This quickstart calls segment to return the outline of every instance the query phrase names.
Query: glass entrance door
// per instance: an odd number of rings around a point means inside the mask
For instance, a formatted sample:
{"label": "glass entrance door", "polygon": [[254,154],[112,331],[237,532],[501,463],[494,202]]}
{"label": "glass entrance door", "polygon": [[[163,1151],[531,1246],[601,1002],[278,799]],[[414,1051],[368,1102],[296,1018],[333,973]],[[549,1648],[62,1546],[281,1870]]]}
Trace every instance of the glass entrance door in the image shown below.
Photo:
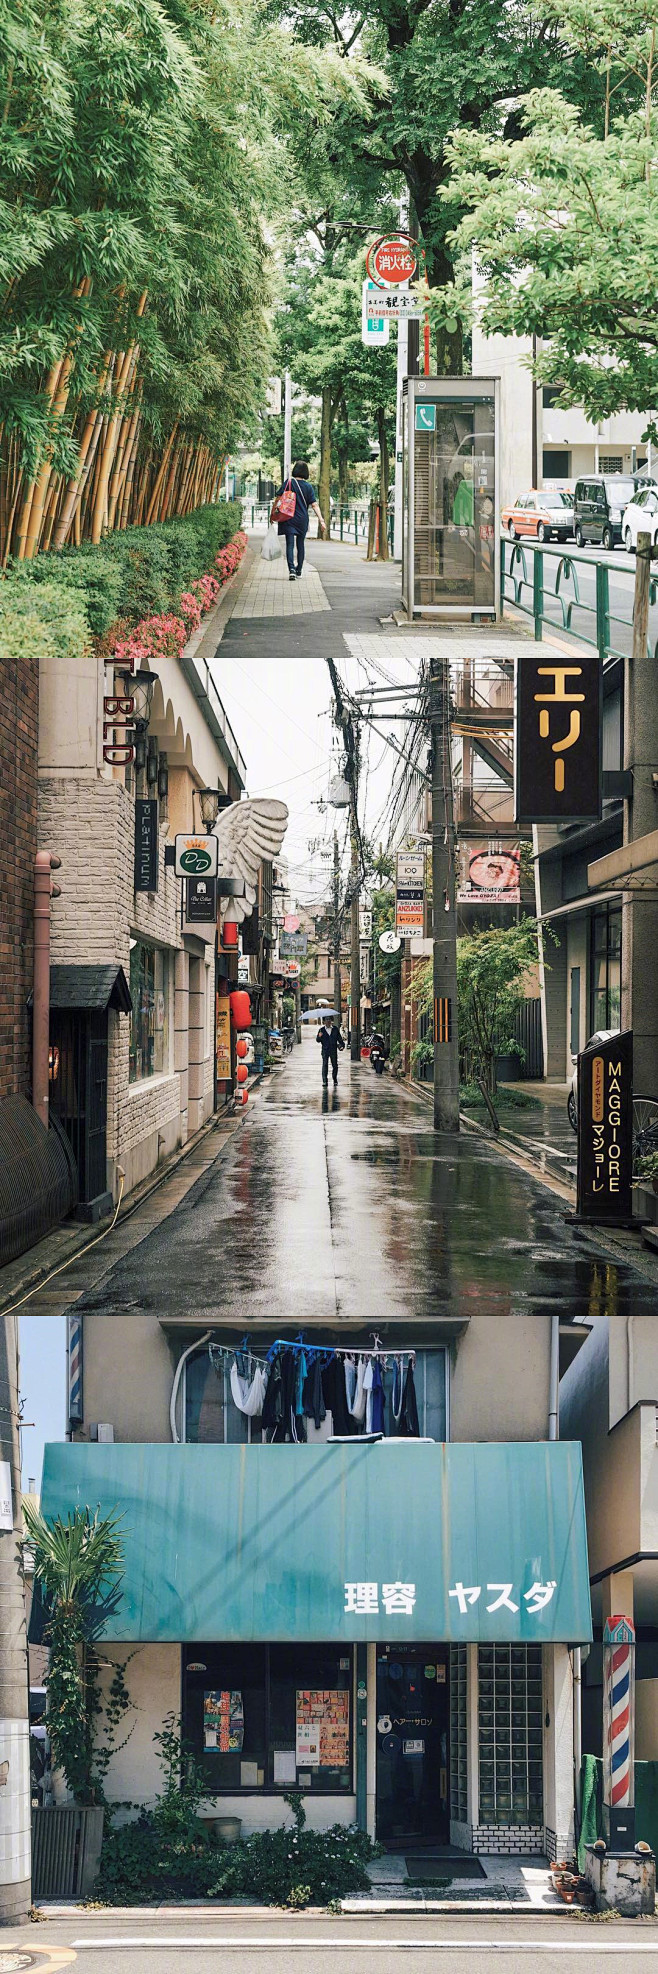
{"label": "glass entrance door", "polygon": [[433,1645],[383,1645],[377,1651],[376,1833],[378,1840],[393,1848],[448,1842],[449,1835],[448,1779],[449,1669],[449,1648]]}

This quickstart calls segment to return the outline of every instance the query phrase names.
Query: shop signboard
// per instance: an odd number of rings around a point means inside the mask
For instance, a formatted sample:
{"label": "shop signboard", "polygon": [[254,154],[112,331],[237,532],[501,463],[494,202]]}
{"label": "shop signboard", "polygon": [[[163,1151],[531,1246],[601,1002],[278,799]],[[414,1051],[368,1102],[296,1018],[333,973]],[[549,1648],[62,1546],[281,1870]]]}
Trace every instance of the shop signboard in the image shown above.
{"label": "shop signboard", "polygon": [[175,835],[175,874],[185,878],[194,877],[217,877],[218,869],[218,838],[211,834],[195,834],[182,832]]}
{"label": "shop signboard", "polygon": [[370,978],[371,948],[369,943],[360,943],[360,982],[362,986],[368,986]]}
{"label": "shop signboard", "polygon": [[399,852],[397,856],[396,873],[396,934],[404,939],[423,935],[424,927],[425,860],[423,852]]}
{"label": "shop signboard", "polygon": [[0,1531],[13,1531],[14,1522],[12,1492],[11,1471],[10,1462],[2,1460],[0,1464]]}
{"label": "shop signboard", "polygon": [[281,957],[293,957],[302,958],[306,956],[308,944],[308,933],[297,930],[286,931],[284,927],[279,936],[279,952]]}
{"label": "shop signboard", "polygon": [[139,799],[135,800],[134,892],[156,892],[158,888],[159,840],[158,820],[159,816],[158,799]]}
{"label": "shop signboard", "polygon": [[231,1080],[231,1040],[230,1017],[230,1004],[228,995],[218,996],[216,1003],[216,1075],[218,1081]]}
{"label": "shop signboard", "polygon": [[272,972],[274,977],[295,982],[300,979],[301,967],[299,960],[286,957],[281,957],[272,961]]}
{"label": "shop signboard", "polygon": [[603,668],[599,655],[576,653],[560,659],[544,652],[518,658],[516,667],[514,756],[515,768],[515,819],[519,824],[598,821],[602,812],[602,766]]}
{"label": "shop signboard", "polygon": [[633,1031],[625,1031],[604,1042],[593,1041],[578,1057],[577,1217],[589,1220],[626,1223],[632,1216],[633,1121]]}
{"label": "shop signboard", "polygon": [[508,845],[504,848],[488,843],[465,843],[460,847],[457,887],[457,902],[463,904],[481,904],[495,906],[520,903],[520,847],[518,843]]}
{"label": "shop signboard", "polygon": [[366,314],[367,321],[388,320],[402,317],[406,320],[420,320],[425,312],[415,293],[405,290],[397,289],[387,293],[377,289],[368,290],[365,300]]}
{"label": "shop signboard", "polygon": [[359,911],[359,938],[363,941],[370,941],[372,937],[372,919],[373,917],[371,908],[365,908]]}
{"label": "shop signboard", "polygon": [[187,893],[186,916],[189,923],[215,923],[217,914],[216,878],[195,877],[187,880],[186,889]]}

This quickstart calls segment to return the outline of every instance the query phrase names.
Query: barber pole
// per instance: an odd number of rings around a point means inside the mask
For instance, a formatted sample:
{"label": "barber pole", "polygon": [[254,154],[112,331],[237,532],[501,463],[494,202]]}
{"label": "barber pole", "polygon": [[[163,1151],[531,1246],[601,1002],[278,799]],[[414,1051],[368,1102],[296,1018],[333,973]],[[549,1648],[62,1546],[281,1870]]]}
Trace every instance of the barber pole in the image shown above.
{"label": "barber pole", "polygon": [[83,1371],[82,1316],[70,1314],[68,1318],[68,1417],[70,1425],[81,1422],[83,1418],[83,1394],[82,1375]]}
{"label": "barber pole", "polygon": [[604,1773],[603,1778],[604,1817],[607,1844],[614,1850],[631,1850],[634,1846],[634,1680],[635,1632],[632,1623],[622,1615],[612,1617],[606,1621],[603,1638]]}

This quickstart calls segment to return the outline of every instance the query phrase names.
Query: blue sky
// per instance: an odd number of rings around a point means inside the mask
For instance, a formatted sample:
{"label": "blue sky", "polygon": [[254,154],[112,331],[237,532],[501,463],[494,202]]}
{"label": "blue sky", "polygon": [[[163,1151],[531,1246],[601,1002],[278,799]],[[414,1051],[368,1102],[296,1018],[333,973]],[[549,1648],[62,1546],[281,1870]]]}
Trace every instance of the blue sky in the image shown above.
{"label": "blue sky", "polygon": [[20,1316],[20,1390],[23,1401],[23,1417],[27,1423],[23,1435],[23,1485],[25,1489],[33,1476],[40,1488],[44,1443],[49,1440],[64,1439],[66,1430],[66,1328],[64,1315],[31,1315],[27,1313]]}

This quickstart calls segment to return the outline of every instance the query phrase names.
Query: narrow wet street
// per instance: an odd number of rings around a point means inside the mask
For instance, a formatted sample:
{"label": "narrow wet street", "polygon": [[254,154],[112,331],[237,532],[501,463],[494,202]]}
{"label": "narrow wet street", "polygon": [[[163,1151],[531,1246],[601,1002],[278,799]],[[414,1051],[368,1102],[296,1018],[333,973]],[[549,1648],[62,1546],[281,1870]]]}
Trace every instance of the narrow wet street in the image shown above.
{"label": "narrow wet street", "polygon": [[454,1138],[434,1136],[428,1104],[392,1080],[376,1078],[368,1062],[352,1065],[346,1052],[340,1059],[338,1088],[324,1091],[313,1029],[254,1094],[243,1124],[225,1154],[207,1170],[175,1210],[85,1298],[83,1306],[107,1312],[152,1311],[169,1320],[186,1314],[232,1324],[379,1323],[413,1315],[415,1323],[555,1309],[566,1316],[658,1312],[658,1294],[632,1270],[564,1220],[564,1203],[530,1175],[516,1169],[485,1137],[466,1131]]}

